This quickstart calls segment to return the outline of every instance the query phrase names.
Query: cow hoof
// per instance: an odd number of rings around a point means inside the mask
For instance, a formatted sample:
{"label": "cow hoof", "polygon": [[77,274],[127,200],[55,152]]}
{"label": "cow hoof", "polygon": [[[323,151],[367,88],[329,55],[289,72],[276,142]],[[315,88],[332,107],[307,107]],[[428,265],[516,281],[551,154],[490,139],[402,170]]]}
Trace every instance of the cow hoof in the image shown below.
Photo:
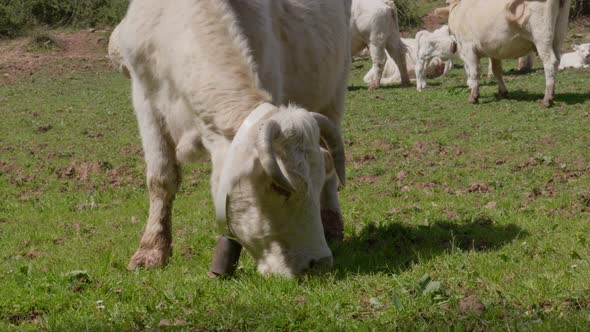
{"label": "cow hoof", "polygon": [[472,104],[478,104],[479,101],[477,97],[470,96],[468,100],[469,103]]}
{"label": "cow hoof", "polygon": [[157,249],[139,249],[132,257],[128,265],[128,269],[133,270],[139,267],[152,268],[160,267],[166,265],[171,254],[171,250]]}
{"label": "cow hoof", "polygon": [[369,83],[368,87],[368,91],[373,91],[379,88],[379,83],[378,83],[374,81],[373,81]]}
{"label": "cow hoof", "polygon": [[546,108],[550,108],[553,104],[553,100],[549,99],[544,99],[542,102],[542,106]]}
{"label": "cow hoof", "polygon": [[324,209],[321,212],[321,216],[324,232],[325,237],[327,241],[341,242],[344,238],[343,229],[343,222],[342,217],[339,211]]}

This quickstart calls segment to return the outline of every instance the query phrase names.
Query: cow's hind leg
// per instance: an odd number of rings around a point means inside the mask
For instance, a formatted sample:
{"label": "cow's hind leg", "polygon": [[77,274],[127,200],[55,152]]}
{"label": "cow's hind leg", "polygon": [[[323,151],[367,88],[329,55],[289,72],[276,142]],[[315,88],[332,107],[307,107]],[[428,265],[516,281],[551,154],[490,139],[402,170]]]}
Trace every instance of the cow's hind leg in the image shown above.
{"label": "cow's hind leg", "polygon": [[474,104],[478,103],[479,99],[479,87],[480,65],[480,59],[471,48],[465,47],[461,47],[461,56],[465,64],[465,68],[467,76],[467,84],[471,89],[471,93],[469,99],[468,98],[469,103]]}
{"label": "cow's hind leg", "polygon": [[496,59],[490,58],[491,67],[493,74],[493,75],[496,79],[498,83],[498,96],[499,98],[503,98],[507,97],[508,93],[503,80],[503,75],[502,62],[500,59]]}
{"label": "cow's hind leg", "polygon": [[373,72],[372,80],[369,83],[369,90],[374,90],[379,88],[385,64],[387,57],[385,50],[382,44],[377,44],[370,42],[369,49],[372,62],[372,67],[371,71]]}
{"label": "cow's hind leg", "polygon": [[148,221],[137,252],[132,257],[128,265],[129,270],[141,266],[150,268],[165,265],[172,254],[172,242],[171,217],[172,205],[179,182],[179,168],[176,160],[175,151],[169,138],[163,131],[163,124],[157,116],[141,88],[136,84],[133,90],[133,101],[140,130],[147,168],[147,185],[150,203]]}
{"label": "cow's hind leg", "polygon": [[542,59],[544,68],[546,83],[546,87],[543,101],[542,102],[543,106],[550,107],[553,103],[555,92],[555,79],[559,64],[559,60],[552,48],[546,49],[548,48],[537,46],[540,58]]}
{"label": "cow's hind leg", "polygon": [[422,54],[418,54],[418,58],[415,66],[416,84],[417,90],[420,91],[425,88],[427,84],[426,81],[426,74],[427,66],[431,59],[427,57]]}
{"label": "cow's hind leg", "polygon": [[401,77],[401,85],[406,86],[411,85],[410,80],[406,62],[406,54],[407,50],[405,46],[401,40],[399,33],[393,33],[389,38],[387,42],[386,47],[388,54],[393,59],[397,66]]}

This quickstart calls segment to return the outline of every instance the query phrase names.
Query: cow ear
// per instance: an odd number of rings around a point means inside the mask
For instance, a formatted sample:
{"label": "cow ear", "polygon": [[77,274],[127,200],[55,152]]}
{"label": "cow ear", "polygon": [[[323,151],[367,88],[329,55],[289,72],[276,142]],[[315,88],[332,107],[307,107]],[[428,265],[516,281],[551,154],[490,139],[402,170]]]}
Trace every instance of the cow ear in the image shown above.
{"label": "cow ear", "polygon": [[326,178],[330,178],[334,176],[335,176],[335,170],[334,161],[329,151],[323,148],[320,148],[324,161],[325,172]]}
{"label": "cow ear", "polygon": [[573,45],[573,49],[576,51],[580,51],[581,49],[579,45]]}

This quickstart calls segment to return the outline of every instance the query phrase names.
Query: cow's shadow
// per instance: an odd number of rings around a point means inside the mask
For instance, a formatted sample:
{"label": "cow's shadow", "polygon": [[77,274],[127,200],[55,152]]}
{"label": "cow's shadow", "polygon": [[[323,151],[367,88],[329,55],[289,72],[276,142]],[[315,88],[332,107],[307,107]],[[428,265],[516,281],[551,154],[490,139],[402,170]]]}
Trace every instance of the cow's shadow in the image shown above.
{"label": "cow's shadow", "polygon": [[[371,92],[378,93],[380,89],[381,90],[382,90],[405,89],[415,87],[414,85],[405,85],[405,86],[398,83],[395,83],[391,84],[382,85],[376,90],[375,90]],[[350,92],[362,90],[368,91],[368,86],[366,85],[349,85],[348,87],[348,91]]]}
{"label": "cow's shadow", "polygon": [[[510,90],[507,96],[502,98],[504,99],[518,101],[540,102],[544,97],[543,93],[534,92],[532,93],[528,91],[519,89],[515,90]],[[559,92],[555,94],[555,103],[564,103],[568,105],[572,105],[581,104],[585,102],[590,99],[590,93],[584,92],[586,93],[559,93]],[[490,99],[482,103],[490,103],[494,102],[499,98],[495,97],[494,99]]]}
{"label": "cow's shadow", "polygon": [[347,238],[341,243],[331,245],[334,255],[335,276],[340,277],[345,277],[351,273],[356,274],[369,274],[381,272],[389,273],[402,271],[410,268],[413,264],[426,261],[442,254],[450,253],[455,250],[490,251],[495,250],[519,238],[527,237],[528,233],[515,224],[497,225],[491,220],[484,217],[478,220],[452,221],[439,220],[429,225],[408,226],[397,223],[389,223],[385,225],[369,224],[356,234]]}

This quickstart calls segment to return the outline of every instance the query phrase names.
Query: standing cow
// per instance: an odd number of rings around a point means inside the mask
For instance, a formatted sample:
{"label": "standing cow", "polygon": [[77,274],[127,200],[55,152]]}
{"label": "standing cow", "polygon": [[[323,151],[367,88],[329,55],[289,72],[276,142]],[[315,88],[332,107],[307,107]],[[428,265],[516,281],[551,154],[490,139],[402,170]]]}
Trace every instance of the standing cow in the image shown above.
{"label": "standing cow", "polygon": [[180,164],[194,159],[202,152],[209,153],[212,162],[211,191],[214,198],[218,222],[224,233],[238,241],[254,258],[259,272],[295,275],[313,266],[327,267],[332,265],[332,255],[325,238],[342,238],[342,222],[337,193],[338,182],[344,182],[344,153],[340,128],[350,63],[349,21],[351,4],[341,0],[181,0],[173,1],[144,0],[131,2],[126,16],[117,31],[123,62],[128,68],[131,77],[133,103],[139,126],[147,165],[147,181],[150,203],[148,222],[138,250],[130,260],[129,268],[162,266],[167,263],[172,251],[171,213],[173,201],[180,182]]}
{"label": "standing cow", "polygon": [[406,50],[401,40],[397,10],[393,1],[389,0],[352,0],[351,19],[350,24],[352,55],[356,55],[368,46],[372,62],[372,68],[367,75],[371,75],[368,79],[369,90],[379,88],[385,64],[388,58],[387,53],[392,57],[400,71],[402,85],[409,85],[410,81],[406,65],[406,60],[405,56]]}
{"label": "standing cow", "polygon": [[484,56],[490,57],[494,76],[498,79],[499,96],[507,96],[507,91],[502,78],[501,59],[515,58],[523,56],[536,49],[544,65],[546,81],[546,87],[543,105],[547,107],[551,105],[554,99],[555,78],[560,60],[560,49],[567,27],[570,4],[570,0],[539,0],[535,1],[523,0],[449,0],[450,6],[449,25],[451,33],[455,36],[459,46],[460,55],[464,62],[468,78],[468,84],[471,88],[470,103],[477,103],[479,98],[479,88],[480,58]]}

